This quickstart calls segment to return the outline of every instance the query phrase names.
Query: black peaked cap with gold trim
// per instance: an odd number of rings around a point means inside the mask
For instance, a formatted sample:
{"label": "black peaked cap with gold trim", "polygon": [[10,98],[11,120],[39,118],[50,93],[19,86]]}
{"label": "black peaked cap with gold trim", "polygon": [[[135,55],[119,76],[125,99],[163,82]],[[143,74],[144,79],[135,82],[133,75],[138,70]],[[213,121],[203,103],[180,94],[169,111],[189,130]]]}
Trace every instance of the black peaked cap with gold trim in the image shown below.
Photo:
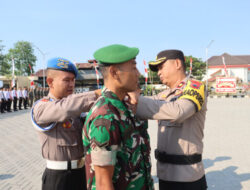
{"label": "black peaked cap with gold trim", "polygon": [[184,63],[185,61],[185,60],[183,52],[179,50],[164,50],[157,54],[156,61],[153,61],[149,62],[149,68],[153,71],[158,71],[158,65],[159,65],[170,59],[179,59],[183,61]]}

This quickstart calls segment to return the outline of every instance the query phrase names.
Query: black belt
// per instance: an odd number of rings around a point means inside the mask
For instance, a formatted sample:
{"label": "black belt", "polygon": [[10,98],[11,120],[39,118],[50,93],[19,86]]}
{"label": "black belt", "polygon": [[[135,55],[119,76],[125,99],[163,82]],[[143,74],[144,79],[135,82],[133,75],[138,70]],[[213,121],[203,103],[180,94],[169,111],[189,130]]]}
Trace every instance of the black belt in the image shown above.
{"label": "black belt", "polygon": [[179,165],[189,165],[197,163],[202,161],[202,156],[201,154],[185,155],[175,155],[167,154],[166,152],[162,151],[160,151],[156,149],[155,152],[155,158],[159,161],[163,163],[167,163]]}

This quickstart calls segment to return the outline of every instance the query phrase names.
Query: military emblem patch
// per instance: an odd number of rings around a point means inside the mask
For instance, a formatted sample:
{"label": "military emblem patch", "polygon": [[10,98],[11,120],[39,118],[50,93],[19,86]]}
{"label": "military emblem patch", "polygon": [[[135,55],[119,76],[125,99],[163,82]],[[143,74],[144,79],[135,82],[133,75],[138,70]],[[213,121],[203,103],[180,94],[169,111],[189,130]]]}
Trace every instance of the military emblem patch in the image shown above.
{"label": "military emblem patch", "polygon": [[57,67],[58,66],[62,68],[67,69],[68,69],[69,61],[62,59],[58,59]]}

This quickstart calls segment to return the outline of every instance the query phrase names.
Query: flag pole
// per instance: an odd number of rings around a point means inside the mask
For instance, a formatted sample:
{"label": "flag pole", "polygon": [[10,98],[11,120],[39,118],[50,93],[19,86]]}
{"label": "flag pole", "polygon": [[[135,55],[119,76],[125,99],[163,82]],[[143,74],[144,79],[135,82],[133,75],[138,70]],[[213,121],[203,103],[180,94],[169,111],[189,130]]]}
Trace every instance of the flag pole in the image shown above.
{"label": "flag pole", "polygon": [[93,61],[96,74],[97,82],[97,86],[99,90],[99,73],[98,73],[96,61],[95,60]]}
{"label": "flag pole", "polygon": [[226,77],[228,77],[228,74],[226,65],[224,56],[222,56],[222,60],[224,67],[224,69]]}
{"label": "flag pole", "polygon": [[144,72],[145,80],[145,84],[147,88],[148,75],[148,72],[146,62],[147,61],[143,60],[144,64],[144,68],[145,74]]}

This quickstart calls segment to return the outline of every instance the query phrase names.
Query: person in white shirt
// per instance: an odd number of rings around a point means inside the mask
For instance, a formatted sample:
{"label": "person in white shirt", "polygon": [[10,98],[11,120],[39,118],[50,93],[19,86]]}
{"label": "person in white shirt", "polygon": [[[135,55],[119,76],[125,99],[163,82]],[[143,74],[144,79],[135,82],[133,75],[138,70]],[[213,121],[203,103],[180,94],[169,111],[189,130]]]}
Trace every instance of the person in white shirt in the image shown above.
{"label": "person in white shirt", "polygon": [[11,107],[13,100],[12,93],[11,92],[11,88],[10,88],[6,90],[8,91],[7,92],[9,96],[8,103],[8,109],[10,113],[11,111]]}
{"label": "person in white shirt", "polygon": [[22,102],[23,98],[22,89],[20,86],[17,91],[17,96],[19,103],[19,110],[22,110]]}
{"label": "person in white shirt", "polygon": [[28,94],[27,89],[25,86],[22,91],[23,97],[23,101],[24,109],[27,109],[28,98]]}
{"label": "person in white shirt", "polygon": [[16,87],[14,87],[11,92],[12,97],[13,101],[13,110],[16,111],[17,111],[17,94]]}
{"label": "person in white shirt", "polygon": [[5,103],[6,105],[5,97],[3,92],[3,88],[1,88],[0,91],[0,100],[1,104],[0,107],[1,113],[5,113],[4,108],[5,110]]}
{"label": "person in white shirt", "polygon": [[3,88],[5,89],[3,91],[6,103],[5,105],[5,109],[7,112],[11,112],[10,107],[11,103],[11,99],[9,91],[7,88]]}

